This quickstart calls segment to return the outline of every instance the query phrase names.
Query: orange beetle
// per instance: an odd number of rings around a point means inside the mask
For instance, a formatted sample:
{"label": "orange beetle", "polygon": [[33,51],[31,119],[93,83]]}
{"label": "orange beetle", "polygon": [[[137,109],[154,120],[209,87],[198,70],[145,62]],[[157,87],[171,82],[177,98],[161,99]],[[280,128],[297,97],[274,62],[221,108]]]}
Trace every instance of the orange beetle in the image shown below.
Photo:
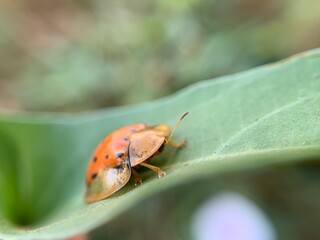
{"label": "orange beetle", "polygon": [[171,133],[168,125],[161,124],[153,127],[145,124],[139,124],[123,127],[110,134],[104,140],[98,147],[94,153],[89,164],[86,177],[86,181],[87,185],[85,197],[86,202],[94,202],[106,198],[123,187],[129,180],[132,174],[137,185],[143,182],[134,168],[141,166],[148,168],[158,173],[159,178],[166,174],[160,168],[147,163],[153,156],[161,152],[169,142],[173,147],[180,148],[186,145],[186,140],[179,144],[172,142],[171,138],[175,130],[182,120],[188,113],[187,111],[180,119]]}

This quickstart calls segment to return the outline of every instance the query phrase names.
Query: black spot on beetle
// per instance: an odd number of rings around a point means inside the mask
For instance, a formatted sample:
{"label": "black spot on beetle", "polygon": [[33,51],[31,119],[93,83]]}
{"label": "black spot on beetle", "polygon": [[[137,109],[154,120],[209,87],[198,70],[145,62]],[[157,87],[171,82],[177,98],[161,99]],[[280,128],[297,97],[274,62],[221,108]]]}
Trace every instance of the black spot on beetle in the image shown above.
{"label": "black spot on beetle", "polygon": [[108,159],[109,157],[109,155],[106,155],[105,158]]}
{"label": "black spot on beetle", "polygon": [[97,157],[96,156],[93,158],[93,162],[96,162],[97,161]]}
{"label": "black spot on beetle", "polygon": [[126,137],[125,139],[124,137],[124,141],[128,141],[130,140]]}
{"label": "black spot on beetle", "polygon": [[116,156],[116,158],[120,158],[124,156],[124,153],[117,153]]}
{"label": "black spot on beetle", "polygon": [[115,167],[119,173],[122,173],[124,169],[123,165],[120,165]]}
{"label": "black spot on beetle", "polygon": [[92,180],[93,180],[97,177],[97,173],[93,173],[95,174],[92,174],[91,178],[92,176]]}

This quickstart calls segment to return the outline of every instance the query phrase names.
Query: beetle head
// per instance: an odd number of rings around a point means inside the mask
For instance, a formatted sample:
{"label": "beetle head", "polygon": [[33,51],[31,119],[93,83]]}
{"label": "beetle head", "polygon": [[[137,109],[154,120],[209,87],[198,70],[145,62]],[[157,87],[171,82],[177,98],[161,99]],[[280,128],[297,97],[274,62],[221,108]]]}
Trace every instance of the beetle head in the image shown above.
{"label": "beetle head", "polygon": [[154,127],[154,129],[157,133],[158,136],[164,137],[168,137],[170,133],[170,127],[168,125],[162,124],[160,125],[158,125]]}

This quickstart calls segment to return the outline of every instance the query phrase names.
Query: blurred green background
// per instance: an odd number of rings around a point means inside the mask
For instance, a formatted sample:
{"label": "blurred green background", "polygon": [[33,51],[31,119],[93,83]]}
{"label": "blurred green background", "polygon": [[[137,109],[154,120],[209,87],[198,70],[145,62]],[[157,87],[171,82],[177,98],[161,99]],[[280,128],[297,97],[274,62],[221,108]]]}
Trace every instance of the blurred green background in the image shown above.
{"label": "blurred green background", "polygon": [[[86,0],[53,1],[31,0],[0,0],[0,108],[18,110],[76,112],[147,101],[168,95],[194,82],[241,71],[285,58],[294,54],[320,46],[320,0],[295,1],[291,0],[270,0],[266,1],[248,0],[201,1],[191,0],[171,1],[167,0],[147,1]],[[90,233],[90,239],[153,239],[192,239],[192,215],[199,206],[215,193],[227,189],[241,193],[258,204],[268,215],[273,222],[279,239],[318,239],[316,224],[320,218],[311,214],[319,210],[319,205],[312,201],[319,183],[318,166],[291,166],[286,169],[277,168],[242,173],[230,176],[230,181],[224,181],[229,177],[223,176],[210,179],[213,185],[206,185],[197,181],[178,190],[169,190],[155,197],[120,216],[112,222]]]}
{"label": "blurred green background", "polygon": [[320,19],[320,1],[316,0],[293,1],[289,0],[270,0],[266,1],[248,0],[202,1],[188,0],[172,1],[166,0],[158,1],[72,0],[68,1],[58,0],[53,1],[31,0],[1,0],[0,5],[0,107],[20,110],[53,111],[69,111],[74,112],[146,101],[164,96],[194,82],[244,70],[260,65],[276,61],[296,53],[320,46],[320,33],[319,29]]}

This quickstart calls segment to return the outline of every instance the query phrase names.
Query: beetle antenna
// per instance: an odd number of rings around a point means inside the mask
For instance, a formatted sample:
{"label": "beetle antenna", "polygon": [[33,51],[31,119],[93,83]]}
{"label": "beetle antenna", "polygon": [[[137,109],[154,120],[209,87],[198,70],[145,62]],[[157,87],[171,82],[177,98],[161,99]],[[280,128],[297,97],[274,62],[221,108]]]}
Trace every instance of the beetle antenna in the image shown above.
{"label": "beetle antenna", "polygon": [[167,145],[170,141],[175,131],[180,124],[181,122],[184,118],[189,112],[185,112],[187,113],[184,113],[180,119],[179,119],[171,133],[167,141],[166,142]]}

